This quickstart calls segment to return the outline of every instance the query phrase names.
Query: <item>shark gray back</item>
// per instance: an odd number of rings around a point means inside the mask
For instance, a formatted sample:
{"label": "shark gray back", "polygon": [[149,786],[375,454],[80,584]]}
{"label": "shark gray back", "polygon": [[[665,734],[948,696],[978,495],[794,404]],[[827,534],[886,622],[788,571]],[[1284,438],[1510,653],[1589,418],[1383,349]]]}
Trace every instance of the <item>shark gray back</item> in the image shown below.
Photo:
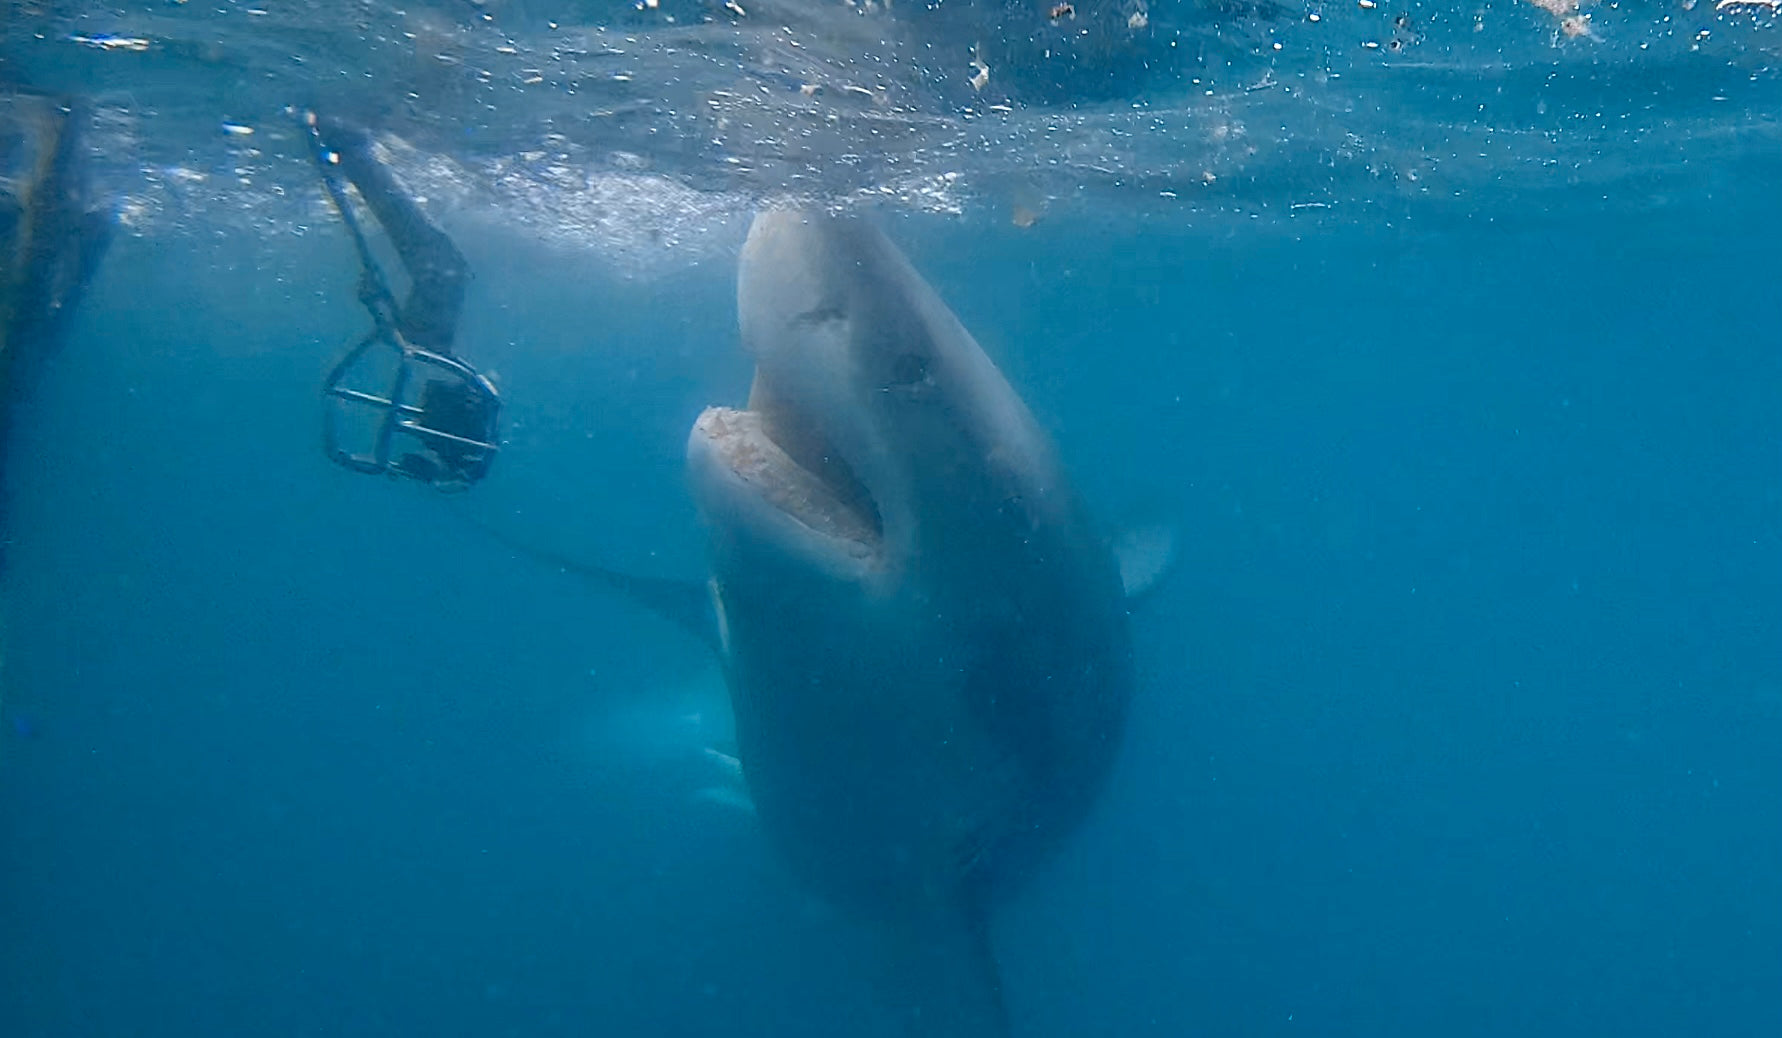
{"label": "shark gray back", "polygon": [[748,409],[709,408],[696,422],[688,446],[689,481],[706,526],[722,653],[735,709],[739,755],[760,821],[788,864],[810,887],[881,933],[892,963],[892,994],[929,1035],[994,1035],[1007,1031],[986,928],[989,905],[1077,826],[1103,785],[1118,746],[1133,681],[1120,567],[1065,476],[1049,437],[959,320],[888,239],[864,221],[782,210],[759,215],[744,246],[737,287],[742,340],[758,367]]}
{"label": "shark gray back", "polygon": [[[15,411],[65,338],[74,313],[112,236],[113,216],[92,190],[88,149],[82,133],[88,114],[80,102],[0,83],[0,449],[9,436]],[[0,528],[5,524],[6,501],[0,500]]]}
{"label": "shark gray back", "polygon": [[0,84],[0,409],[9,409],[21,387],[28,386],[64,336],[69,319],[88,285],[112,235],[113,219],[92,189],[82,131],[87,109],[78,101]]}

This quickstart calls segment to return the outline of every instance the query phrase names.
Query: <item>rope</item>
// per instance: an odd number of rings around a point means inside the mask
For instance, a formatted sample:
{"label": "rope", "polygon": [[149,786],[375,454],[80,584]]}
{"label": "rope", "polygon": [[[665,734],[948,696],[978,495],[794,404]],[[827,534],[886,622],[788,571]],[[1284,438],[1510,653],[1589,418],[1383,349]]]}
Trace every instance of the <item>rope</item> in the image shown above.
{"label": "rope", "polygon": [[322,140],[317,117],[307,112],[304,119],[310,140],[312,155],[318,167],[324,188],[350,235],[360,259],[362,270],[359,297],[374,321],[379,336],[402,348],[407,348],[397,328],[398,304],[372,251],[367,238],[345,193],[345,188],[337,174],[335,167],[338,161],[334,150]]}

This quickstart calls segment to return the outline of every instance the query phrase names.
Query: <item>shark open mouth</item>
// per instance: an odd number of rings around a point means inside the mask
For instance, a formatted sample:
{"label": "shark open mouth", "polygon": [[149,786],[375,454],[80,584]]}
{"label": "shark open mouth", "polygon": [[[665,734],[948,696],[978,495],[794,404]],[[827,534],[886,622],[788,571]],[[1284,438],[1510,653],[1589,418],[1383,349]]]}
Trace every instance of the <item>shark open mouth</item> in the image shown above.
{"label": "shark open mouth", "polygon": [[697,429],[722,458],[726,466],[770,505],[812,531],[852,543],[869,552],[877,552],[883,537],[882,515],[867,488],[823,432],[819,420],[774,391],[758,371],[746,410],[710,407],[698,418]]}

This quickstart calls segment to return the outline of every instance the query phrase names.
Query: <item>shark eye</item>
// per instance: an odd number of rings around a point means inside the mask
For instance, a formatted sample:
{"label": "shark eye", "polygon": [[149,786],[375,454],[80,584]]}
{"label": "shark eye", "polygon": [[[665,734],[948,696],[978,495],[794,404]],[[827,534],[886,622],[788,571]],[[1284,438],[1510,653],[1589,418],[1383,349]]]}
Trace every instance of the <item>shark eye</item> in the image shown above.
{"label": "shark eye", "polygon": [[912,353],[904,353],[897,356],[891,365],[891,375],[889,385],[893,387],[902,387],[918,385],[927,381],[929,377],[929,365],[928,358],[920,354]]}

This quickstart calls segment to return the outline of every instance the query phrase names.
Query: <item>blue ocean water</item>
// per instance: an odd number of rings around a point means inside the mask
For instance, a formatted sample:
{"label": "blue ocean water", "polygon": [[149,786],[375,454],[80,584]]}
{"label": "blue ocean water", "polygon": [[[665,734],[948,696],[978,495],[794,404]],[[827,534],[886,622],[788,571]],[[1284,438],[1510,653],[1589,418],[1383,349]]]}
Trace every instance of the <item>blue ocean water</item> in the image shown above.
{"label": "blue ocean water", "polygon": [[[1141,680],[1125,750],[1093,818],[994,925],[1016,1035],[1774,1035],[1782,1030],[1782,213],[1774,155],[1761,149],[1653,207],[1562,205],[1508,188],[1471,213],[1334,209],[1260,227],[1084,206],[1017,227],[990,204],[958,214],[871,209],[1024,394],[1103,517],[1179,517],[1177,568],[1134,617]],[[234,218],[120,237],[46,379],[19,405],[9,455],[0,795],[0,1035],[889,1035],[855,931],[789,880],[745,814],[702,794],[718,781],[703,750],[726,737],[720,681],[695,642],[629,603],[513,552],[481,527],[583,559],[666,576],[699,573],[699,534],[680,474],[685,430],[703,405],[743,399],[751,373],[736,349],[733,255],[747,224],[727,209],[705,222],[711,249],[639,277],[465,205],[449,223],[477,274],[459,343],[498,374],[509,401],[506,447],[489,481],[455,498],[337,470],[318,450],[321,373],[362,327],[351,251],[322,209],[301,235]]]}

